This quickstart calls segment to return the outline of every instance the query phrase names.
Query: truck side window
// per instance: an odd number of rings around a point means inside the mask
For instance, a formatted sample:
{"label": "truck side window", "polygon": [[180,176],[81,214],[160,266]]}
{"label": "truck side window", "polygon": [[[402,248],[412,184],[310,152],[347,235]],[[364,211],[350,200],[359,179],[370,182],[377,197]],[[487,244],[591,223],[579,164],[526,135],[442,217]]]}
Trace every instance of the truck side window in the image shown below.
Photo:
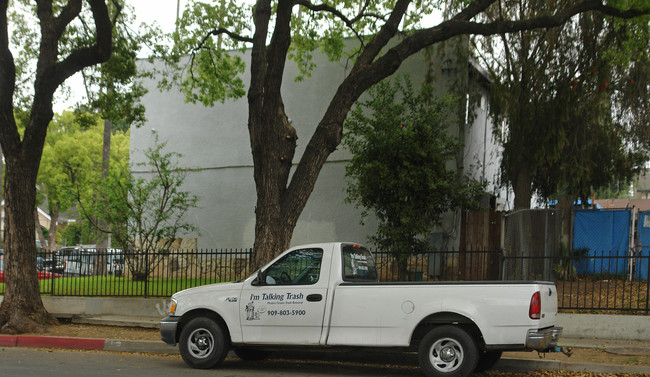
{"label": "truck side window", "polygon": [[321,264],[323,253],[323,249],[300,249],[292,252],[283,257],[268,268],[264,273],[267,285],[309,285],[314,284],[319,280]]}
{"label": "truck side window", "polygon": [[358,245],[343,245],[342,251],[343,265],[343,281],[350,281],[373,282],[379,281],[374,260],[370,251]]}

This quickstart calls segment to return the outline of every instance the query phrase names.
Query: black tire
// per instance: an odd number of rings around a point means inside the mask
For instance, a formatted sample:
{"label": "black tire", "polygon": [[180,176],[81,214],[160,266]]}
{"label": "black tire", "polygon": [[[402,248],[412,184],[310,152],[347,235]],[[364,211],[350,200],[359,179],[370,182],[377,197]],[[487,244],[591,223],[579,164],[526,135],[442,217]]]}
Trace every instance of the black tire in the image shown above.
{"label": "black tire", "polygon": [[476,368],[475,367],[475,372],[481,372],[486,371],[492,368],[500,359],[502,355],[502,351],[484,351],[479,353],[479,357]]}
{"label": "black tire", "polygon": [[446,325],[434,328],[426,334],[420,343],[418,357],[420,365],[427,377],[465,377],[471,374],[475,370],[479,356],[475,340],[466,331],[457,326]]}
{"label": "black tire", "polygon": [[207,369],[215,367],[224,360],[230,348],[230,343],[223,328],[213,320],[205,317],[197,317],[188,322],[183,328],[180,335],[179,344],[179,350],[182,357],[186,364],[193,368],[200,369]]}
{"label": "black tire", "polygon": [[245,361],[260,361],[265,359],[269,357],[270,353],[266,351],[252,348],[243,347],[241,348],[235,348],[234,353],[241,359]]}

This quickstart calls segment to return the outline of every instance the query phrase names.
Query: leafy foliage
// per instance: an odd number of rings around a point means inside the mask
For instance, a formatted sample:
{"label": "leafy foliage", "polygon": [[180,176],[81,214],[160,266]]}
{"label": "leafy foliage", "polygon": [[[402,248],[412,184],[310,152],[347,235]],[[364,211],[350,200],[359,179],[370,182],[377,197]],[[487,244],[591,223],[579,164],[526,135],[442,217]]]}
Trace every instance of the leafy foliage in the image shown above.
{"label": "leafy foliage", "polygon": [[146,278],[155,264],[147,260],[145,256],[167,251],[178,235],[198,231],[195,226],[184,221],[184,215],[198,204],[198,197],[181,189],[188,170],[179,167],[176,161],[182,156],[174,152],[164,153],[165,144],[156,142],[156,146],[145,151],[147,161],[137,164],[134,168],[145,169],[142,176],[138,176],[126,169],[111,169],[111,173],[98,189],[105,200],[98,203],[95,208],[96,212],[86,213],[88,219],[98,218],[108,224],[110,230],[102,230],[111,233],[116,244],[124,250],[140,251],[127,261],[134,277]]}
{"label": "leafy foliage", "polygon": [[[97,115],[87,114],[80,123],[80,117],[71,112],[66,112],[56,117],[50,128],[44,148],[38,177],[39,191],[46,199],[51,214],[57,206],[61,213],[80,203],[83,214],[85,208],[93,207],[97,196],[103,186],[101,179],[102,166],[103,124]],[[122,171],[128,171],[129,132],[116,131],[111,140],[111,162],[110,167],[115,175]],[[82,239],[86,242],[97,240],[87,231],[92,227],[88,224],[84,224],[81,229],[85,229]],[[95,124],[88,123],[91,119]]]}
{"label": "leafy foliage", "polygon": [[[177,85],[184,94],[186,101],[212,107],[214,103],[243,97],[246,93],[241,75],[246,67],[242,55],[231,53],[227,50],[238,50],[243,53],[253,42],[254,26],[252,16],[256,7],[237,0],[196,1],[189,0],[181,17],[177,23],[177,29],[173,34],[174,46],[164,57],[169,69],[157,72],[162,76],[158,87],[168,90]],[[299,72],[294,80],[303,82],[316,67],[313,58],[315,54],[324,53],[332,61],[358,56],[366,41],[383,26],[395,5],[394,1],[367,1],[362,4],[347,0],[336,0],[318,6],[308,2],[298,2],[297,11],[291,13],[290,26],[292,31],[291,42],[286,56],[297,64]],[[403,24],[404,32],[418,29],[426,17],[443,6],[436,0],[417,0],[409,7]],[[346,50],[345,38],[357,38],[362,42],[358,47]],[[275,11],[271,18],[276,18]]]}
{"label": "leafy foliage", "polygon": [[485,186],[466,177],[461,177],[447,165],[454,160],[460,147],[458,140],[448,132],[453,125],[460,101],[456,98],[435,99],[432,95],[432,88],[425,83],[419,93],[415,93],[409,78],[392,84],[387,81],[379,83],[369,91],[370,99],[356,106],[345,125],[348,130],[343,142],[354,155],[346,168],[348,200],[364,209],[364,217],[372,212],[380,221],[377,233],[371,240],[383,249],[416,252],[421,251],[428,247],[425,238],[437,224],[442,214],[459,206],[468,207],[478,207],[478,198]]}
{"label": "leafy foliage", "polygon": [[[251,11],[250,6],[234,0],[210,3],[194,1],[188,2],[182,16],[177,22],[177,27],[172,36],[174,45],[170,52],[164,57],[171,70],[159,71],[162,77],[159,86],[164,89],[171,89],[175,83],[186,96],[186,101],[193,103],[199,102],[206,106],[212,106],[215,101],[223,101],[229,98],[239,98],[245,95],[243,80],[238,76],[244,72],[245,65],[241,56],[228,53],[229,49],[239,49],[243,51],[245,38],[223,38],[221,31],[229,30],[232,36],[252,31],[248,15]],[[189,67],[185,68],[188,54],[192,58]]]}
{"label": "leafy foliage", "polygon": [[[578,16],[560,27],[509,34],[496,38],[479,40],[481,48],[487,52],[483,61],[491,69],[496,81],[493,86],[491,112],[496,119],[502,120],[506,127],[495,130],[504,148],[501,166],[503,183],[511,183],[515,188],[516,206],[529,201],[533,191],[543,200],[561,192],[576,197],[586,198],[594,191],[608,186],[612,183],[630,181],[648,159],[647,150],[639,141],[647,134],[648,85],[638,87],[631,75],[635,75],[638,81],[647,82],[648,65],[646,53],[648,48],[647,17],[624,21],[605,17],[597,12]],[[530,1],[502,9],[503,13],[548,11],[549,7],[564,7],[563,2],[546,2]],[[636,33],[641,27],[645,22],[645,32]],[[635,91],[635,97],[627,95],[631,91]],[[520,190],[528,185],[528,192]],[[493,13],[494,19],[501,16]]]}
{"label": "leafy foliage", "polygon": [[[111,121],[115,127],[124,131],[131,126],[141,126],[145,121],[145,108],[140,102],[140,98],[146,94],[147,90],[142,83],[142,79],[151,77],[153,72],[146,71],[138,67],[137,61],[138,57],[148,51],[155,55],[163,52],[164,46],[164,36],[161,30],[155,25],[142,24],[134,30],[135,18],[132,6],[124,4],[116,20],[113,30],[113,44],[111,57],[105,62],[98,66],[89,67],[82,72],[84,85],[88,102],[84,104],[78,104],[76,112],[80,114],[90,111],[98,112],[102,119]],[[82,27],[79,31],[80,38],[88,32]],[[90,15],[82,13],[83,23]]]}

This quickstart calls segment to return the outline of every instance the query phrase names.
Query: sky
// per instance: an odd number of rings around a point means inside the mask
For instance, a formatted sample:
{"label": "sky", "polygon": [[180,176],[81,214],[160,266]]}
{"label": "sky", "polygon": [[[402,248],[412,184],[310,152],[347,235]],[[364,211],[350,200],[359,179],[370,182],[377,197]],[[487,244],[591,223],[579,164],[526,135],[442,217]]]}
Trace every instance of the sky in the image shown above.
{"label": "sky", "polygon": [[[130,2],[135,10],[137,26],[142,22],[149,23],[156,22],[163,31],[167,33],[172,32],[174,28],[176,16],[178,0],[131,0]],[[84,94],[81,75],[77,74],[72,77],[67,82],[71,89],[71,96],[68,100],[55,102],[53,105],[54,112],[59,113],[71,107],[84,98]],[[188,0],[180,0],[181,12],[187,1]]]}
{"label": "sky", "polygon": [[[135,8],[136,18],[139,23],[144,22],[149,23],[156,21],[165,33],[173,31],[176,16],[178,0],[131,0],[131,4]],[[181,12],[187,1],[185,0],[180,0]]]}

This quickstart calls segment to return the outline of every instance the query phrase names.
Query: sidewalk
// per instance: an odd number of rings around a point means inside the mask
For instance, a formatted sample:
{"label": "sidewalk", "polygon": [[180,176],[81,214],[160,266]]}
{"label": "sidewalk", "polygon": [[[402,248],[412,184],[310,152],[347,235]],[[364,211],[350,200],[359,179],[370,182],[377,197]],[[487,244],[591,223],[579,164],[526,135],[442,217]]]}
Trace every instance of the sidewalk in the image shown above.
{"label": "sidewalk", "polygon": [[[45,336],[23,335],[0,335],[0,347],[32,347],[111,351],[122,352],[138,352],[168,354],[178,354],[178,347],[170,346],[160,341],[80,338]],[[650,373],[650,366],[638,366],[574,363],[570,361],[564,361],[537,359],[524,359],[503,357],[494,368],[502,371],[525,372],[541,369],[548,370],[590,371],[596,373]],[[644,341],[562,338],[559,345],[563,347],[601,349],[611,353],[638,354],[646,355],[650,354],[650,342]],[[87,324],[138,327],[157,328],[159,319],[149,317],[103,316],[74,318],[74,322]],[[346,352],[331,354],[327,358],[343,361],[363,360],[367,362],[381,363],[398,361],[412,363],[417,361],[399,356],[392,360],[383,352],[367,352],[361,351],[352,353]],[[309,354],[288,352],[282,354],[282,358],[310,358]],[[320,357],[316,353],[313,357]]]}

